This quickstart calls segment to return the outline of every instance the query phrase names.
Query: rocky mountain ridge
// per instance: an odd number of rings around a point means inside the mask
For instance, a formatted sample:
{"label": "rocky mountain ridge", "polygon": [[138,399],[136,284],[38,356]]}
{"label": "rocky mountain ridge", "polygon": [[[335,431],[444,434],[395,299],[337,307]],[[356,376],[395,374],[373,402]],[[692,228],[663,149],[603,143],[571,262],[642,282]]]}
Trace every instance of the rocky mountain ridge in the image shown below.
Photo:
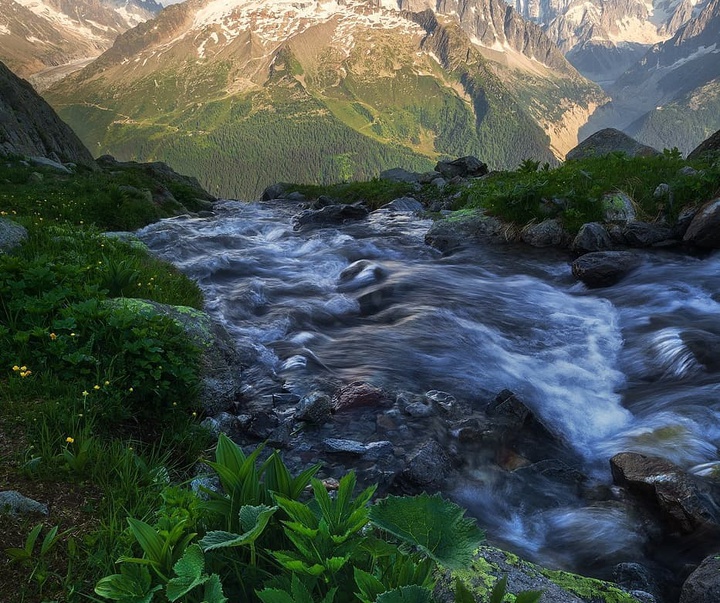
{"label": "rocky mountain ridge", "polygon": [[74,68],[78,68],[99,55],[111,46],[117,35],[156,15],[162,9],[161,5],[152,0],[0,0],[0,59],[14,72],[24,78],[34,76],[33,83],[39,88],[43,88],[50,82],[63,76]]}
{"label": "rocky mountain ridge", "polygon": [[[144,159],[164,157],[180,171],[195,171],[215,193],[227,196],[257,196],[267,183],[294,178],[324,182],[371,177],[391,165],[403,164],[415,168],[430,168],[440,155],[457,156],[482,152],[497,167],[512,167],[529,155],[551,162],[577,143],[577,128],[605,96],[572,68],[537,26],[526,22],[500,0],[467,0],[435,4],[423,1],[358,0],[261,3],[253,0],[224,1],[191,0],[165,9],[157,18],[121,35],[113,47],[91,65],[48,91],[48,99],[94,151]],[[241,153],[250,174],[238,174],[227,155]],[[277,137],[268,150],[267,137]]]}
{"label": "rocky mountain ridge", "polygon": [[650,46],[660,43],[670,38],[686,23],[701,13],[708,4],[709,0],[593,0],[589,1],[571,0],[551,0],[547,2],[539,2],[535,0],[507,0],[522,16],[540,24],[548,35],[560,48],[571,63],[584,75],[604,85],[609,85],[644,55]]}

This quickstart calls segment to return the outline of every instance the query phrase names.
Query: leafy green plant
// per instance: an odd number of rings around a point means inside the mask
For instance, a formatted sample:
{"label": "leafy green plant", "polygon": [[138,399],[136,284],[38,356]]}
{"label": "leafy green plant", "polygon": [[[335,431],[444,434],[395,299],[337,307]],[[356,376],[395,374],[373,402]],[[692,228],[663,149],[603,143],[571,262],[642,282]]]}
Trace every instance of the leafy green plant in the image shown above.
{"label": "leafy green plant", "polygon": [[29,533],[22,548],[11,547],[4,549],[7,555],[12,561],[25,565],[30,571],[28,581],[33,581],[42,587],[53,573],[49,570],[49,559],[53,550],[64,536],[71,532],[71,529],[60,533],[58,526],[54,526],[48,530],[38,549],[36,545],[44,525],[40,522]]}

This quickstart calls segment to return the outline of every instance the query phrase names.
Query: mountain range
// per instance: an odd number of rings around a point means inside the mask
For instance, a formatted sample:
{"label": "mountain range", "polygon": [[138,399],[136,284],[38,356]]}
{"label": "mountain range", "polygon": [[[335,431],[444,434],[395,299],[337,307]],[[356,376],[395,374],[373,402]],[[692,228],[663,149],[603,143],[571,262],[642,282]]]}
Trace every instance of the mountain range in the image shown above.
{"label": "mountain range", "polygon": [[96,156],[109,153],[123,160],[164,160],[180,171],[198,176],[206,188],[221,196],[254,197],[269,183],[283,180],[322,182],[374,177],[384,168],[400,165],[418,171],[430,169],[438,158],[474,154],[494,168],[513,168],[526,157],[554,164],[581,139],[604,127],[616,127],[657,148],[678,146],[685,153],[720,127],[720,0],[333,0],[190,0],[163,8],[153,0],[0,0],[0,60],[35,85]]}
{"label": "mountain range", "polygon": [[281,180],[324,182],[372,177],[385,168],[400,165],[419,171],[430,169],[439,157],[474,154],[495,168],[514,168],[525,157],[553,163],[577,142],[577,130],[605,97],[599,87],[580,76],[538,26],[526,21],[501,0],[451,0],[439,3],[422,0],[278,0],[271,3],[254,0],[192,0],[165,8],[156,18],[120,35],[112,48],[84,69],[65,78],[46,92],[46,97],[95,154],[110,153],[122,159],[148,160],[162,157],[180,171],[197,175],[208,189],[219,196],[255,196],[268,184]]}
{"label": "mountain range", "polygon": [[82,66],[112,46],[117,35],[156,15],[163,8],[153,0],[0,0],[0,59],[15,73],[24,78],[31,78],[36,88],[42,89],[49,83]]}

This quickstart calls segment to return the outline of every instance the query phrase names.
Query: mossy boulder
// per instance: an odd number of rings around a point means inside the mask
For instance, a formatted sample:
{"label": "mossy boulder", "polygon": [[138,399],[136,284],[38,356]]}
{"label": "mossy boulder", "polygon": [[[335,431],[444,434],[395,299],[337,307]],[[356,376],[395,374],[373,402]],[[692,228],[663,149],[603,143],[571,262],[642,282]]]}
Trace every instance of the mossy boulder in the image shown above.
{"label": "mossy boulder", "polygon": [[454,589],[457,580],[461,580],[472,593],[477,602],[487,601],[495,583],[504,576],[507,576],[507,592],[513,595],[526,590],[543,591],[540,603],[639,603],[639,599],[611,583],[574,574],[569,572],[548,570],[519,558],[515,555],[490,546],[481,546],[476,552],[473,562],[468,569],[451,571],[445,571],[439,578],[434,595],[438,603],[453,603],[455,599]]}
{"label": "mossy boulder", "polygon": [[200,371],[201,385],[199,400],[205,412],[209,415],[215,415],[229,408],[238,398],[241,385],[242,362],[231,337],[224,327],[204,312],[191,307],[167,305],[148,300],[129,298],[115,298],[105,303],[148,316],[159,315],[167,316],[184,329],[189,339],[202,350]]}

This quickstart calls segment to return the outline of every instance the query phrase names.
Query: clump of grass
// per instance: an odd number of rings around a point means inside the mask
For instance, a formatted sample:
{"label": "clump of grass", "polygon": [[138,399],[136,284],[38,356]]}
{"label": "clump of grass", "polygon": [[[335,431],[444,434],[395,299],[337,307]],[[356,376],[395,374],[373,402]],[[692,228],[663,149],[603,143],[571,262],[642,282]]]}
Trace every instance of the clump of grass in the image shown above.
{"label": "clump of grass", "polygon": [[[538,170],[539,164],[525,161],[517,171],[498,173],[473,183],[465,194],[465,206],[471,208],[483,208],[489,213],[509,222],[520,225],[550,217],[559,217],[570,232],[576,232],[583,223],[603,220],[605,209],[602,201],[605,196],[623,192],[632,199],[641,219],[652,220],[661,217],[672,224],[683,207],[700,203],[712,197],[720,188],[720,165],[707,162],[686,162],[677,152],[667,151],[661,155],[650,157],[629,157],[621,153],[566,162],[553,170],[547,164]],[[670,196],[654,196],[655,190],[662,183],[669,184]],[[697,173],[682,171],[687,166],[697,169]]]}

